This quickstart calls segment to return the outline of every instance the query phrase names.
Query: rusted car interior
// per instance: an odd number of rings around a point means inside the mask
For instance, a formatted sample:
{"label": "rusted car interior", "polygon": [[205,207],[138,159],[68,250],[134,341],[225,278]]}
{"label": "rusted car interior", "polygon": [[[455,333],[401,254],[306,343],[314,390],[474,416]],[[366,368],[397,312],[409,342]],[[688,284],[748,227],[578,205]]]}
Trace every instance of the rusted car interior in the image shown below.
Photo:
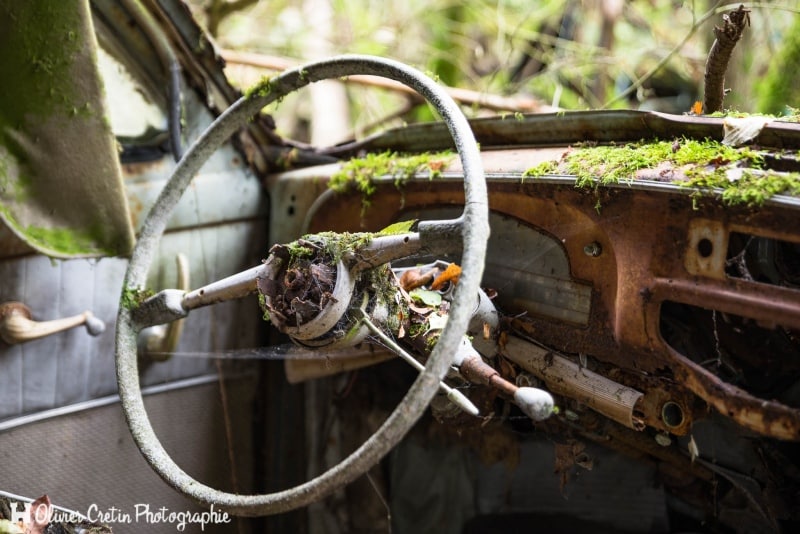
{"label": "rusted car interior", "polygon": [[[800,163],[800,126],[796,120],[624,111],[563,112],[473,119],[447,116],[457,107],[406,67],[355,57],[316,62],[266,80],[243,95],[227,82],[218,52],[179,0],[91,1],[92,23],[101,52],[154,107],[157,118],[133,135],[116,131],[125,199],[137,240],[132,254],[88,260],[49,255],[10,232],[1,233],[3,286],[4,322],[24,302],[28,318],[49,319],[52,296],[91,310],[109,326],[95,338],[71,329],[42,339],[5,337],[0,352],[0,490],[32,498],[44,494],[71,510],[146,502],[178,508],[215,506],[235,513],[238,532],[508,532],[538,528],[550,532],[792,532],[800,522]],[[279,136],[265,105],[322,78],[382,73],[419,90],[447,120],[404,127],[332,147],[311,147]],[[384,428],[388,417],[409,427],[398,434]],[[137,527],[104,517],[116,533]],[[422,374],[396,353],[429,365]],[[231,532],[231,524],[205,526],[209,531]],[[353,278],[349,292],[339,293],[345,274]],[[110,96],[110,109],[130,101]],[[333,321],[316,319],[340,307]],[[425,403],[411,405],[409,389]]]}

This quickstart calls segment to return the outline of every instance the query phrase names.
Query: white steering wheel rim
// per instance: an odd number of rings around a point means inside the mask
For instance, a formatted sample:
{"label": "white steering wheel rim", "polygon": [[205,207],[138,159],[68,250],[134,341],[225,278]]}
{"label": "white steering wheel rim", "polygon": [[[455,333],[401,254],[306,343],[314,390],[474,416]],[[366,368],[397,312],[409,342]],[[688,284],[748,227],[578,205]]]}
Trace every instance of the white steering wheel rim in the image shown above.
{"label": "white steering wheel rim", "polygon": [[316,62],[283,73],[236,102],[217,119],[187,151],[145,220],[126,273],[123,289],[144,287],[148,271],[169,216],[193,177],[208,158],[248,119],[270,103],[314,81],[351,75],[374,75],[389,78],[411,87],[427,99],[443,118],[455,142],[465,173],[465,208],[461,218],[463,237],[462,272],[447,324],[423,371],[395,410],[384,423],[361,447],[328,471],[299,486],[271,494],[241,495],[219,491],[195,480],[176,465],[156,437],[145,410],[139,381],[136,346],[137,330],[130,310],[120,303],[116,335],[116,358],[117,378],[123,410],[135,442],[150,466],[170,485],[188,497],[206,506],[214,505],[236,515],[254,516],[280,513],[311,504],[364,473],[393,448],[421,416],[435,393],[467,328],[471,307],[471,299],[478,291],[482,274],[489,232],[487,191],[478,147],[467,121],[456,104],[442,88],[420,72],[401,63],[379,57],[347,55]]}

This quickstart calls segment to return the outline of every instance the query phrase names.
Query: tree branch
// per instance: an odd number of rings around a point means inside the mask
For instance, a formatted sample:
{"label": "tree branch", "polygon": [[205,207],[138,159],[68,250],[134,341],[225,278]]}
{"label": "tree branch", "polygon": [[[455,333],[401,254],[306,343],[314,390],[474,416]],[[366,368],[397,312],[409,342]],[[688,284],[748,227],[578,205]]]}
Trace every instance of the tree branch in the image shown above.
{"label": "tree branch", "polygon": [[[447,87],[446,90],[454,100],[462,104],[475,106],[496,111],[543,112],[556,111],[556,109],[534,98],[521,96],[507,97],[483,93],[465,89]],[[297,63],[283,58],[254,53],[242,52],[231,50],[222,50],[221,54],[226,63],[244,65],[269,70],[280,71],[295,67]],[[406,94],[420,101],[419,97],[413,90],[398,82],[372,76],[350,76],[344,81],[361,85],[380,88]]]}
{"label": "tree branch", "polygon": [[218,33],[218,29],[221,22],[224,18],[235,12],[243,9],[257,3],[258,0],[235,0],[231,1],[221,0],[212,0],[210,4],[205,9],[207,20],[207,24],[209,33],[216,37]]}
{"label": "tree branch", "polygon": [[725,75],[734,47],[741,37],[745,27],[750,24],[749,12],[742,3],[739,8],[728,15],[723,15],[723,27],[715,26],[714,30],[715,40],[712,46],[706,63],[705,82],[704,113],[713,113],[721,110],[725,93],[724,84]]}

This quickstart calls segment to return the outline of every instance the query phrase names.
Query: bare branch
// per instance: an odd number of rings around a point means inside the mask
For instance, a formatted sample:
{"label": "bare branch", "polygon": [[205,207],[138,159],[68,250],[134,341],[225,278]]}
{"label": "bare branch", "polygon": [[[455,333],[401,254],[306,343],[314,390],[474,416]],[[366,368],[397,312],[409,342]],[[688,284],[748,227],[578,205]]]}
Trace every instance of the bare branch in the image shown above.
{"label": "bare branch", "polygon": [[714,30],[715,40],[712,46],[706,63],[705,82],[704,113],[713,113],[721,110],[725,93],[724,84],[725,75],[734,47],[741,37],[746,26],[750,25],[749,10],[742,4],[739,8],[728,15],[723,15],[723,27],[715,26]]}
{"label": "bare branch", "polygon": [[[542,112],[555,111],[557,109],[549,106],[534,98],[518,96],[514,97],[507,97],[483,93],[464,89],[448,87],[446,90],[454,100],[465,105],[472,105],[496,111]],[[259,54],[226,50],[222,50],[221,55],[228,63],[243,65],[276,71],[280,71],[295,67],[297,63],[283,58]],[[413,98],[419,98],[413,90],[400,83],[372,76],[350,76],[344,81],[363,85],[381,88],[410,95]]]}
{"label": "bare branch", "polygon": [[205,8],[208,30],[213,36],[218,36],[218,29],[221,22],[226,17],[235,12],[246,8],[257,3],[258,0],[235,0],[231,1],[221,0],[212,0],[210,4]]}

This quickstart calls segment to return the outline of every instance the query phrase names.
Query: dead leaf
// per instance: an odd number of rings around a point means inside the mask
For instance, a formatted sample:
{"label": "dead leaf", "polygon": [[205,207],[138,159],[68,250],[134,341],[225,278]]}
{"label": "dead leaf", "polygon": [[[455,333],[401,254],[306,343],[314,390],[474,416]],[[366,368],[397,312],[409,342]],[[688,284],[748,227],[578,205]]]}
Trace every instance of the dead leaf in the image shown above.
{"label": "dead leaf", "polygon": [[498,336],[498,352],[502,353],[506,350],[505,349],[508,339],[508,335],[506,331],[501,331]]}
{"label": "dead leaf", "polygon": [[29,514],[29,519],[26,525],[25,534],[43,534],[50,521],[53,511],[50,499],[47,495],[43,495],[34,501],[31,506]]}
{"label": "dead leaf", "polygon": [[497,363],[498,371],[502,377],[512,382],[516,382],[517,372],[516,368],[505,358],[503,357],[497,357]]}
{"label": "dead leaf", "polygon": [[402,273],[399,281],[400,285],[406,292],[421,287],[433,280],[434,272],[432,271],[422,274],[420,269],[409,269]]}
{"label": "dead leaf", "polygon": [[429,161],[428,164],[429,169],[433,172],[438,172],[442,169],[445,164],[445,160],[436,160],[434,161]]}
{"label": "dead leaf", "polygon": [[461,269],[456,263],[450,263],[444,271],[434,279],[431,285],[431,289],[438,290],[442,288],[448,281],[457,284],[461,273]]}

